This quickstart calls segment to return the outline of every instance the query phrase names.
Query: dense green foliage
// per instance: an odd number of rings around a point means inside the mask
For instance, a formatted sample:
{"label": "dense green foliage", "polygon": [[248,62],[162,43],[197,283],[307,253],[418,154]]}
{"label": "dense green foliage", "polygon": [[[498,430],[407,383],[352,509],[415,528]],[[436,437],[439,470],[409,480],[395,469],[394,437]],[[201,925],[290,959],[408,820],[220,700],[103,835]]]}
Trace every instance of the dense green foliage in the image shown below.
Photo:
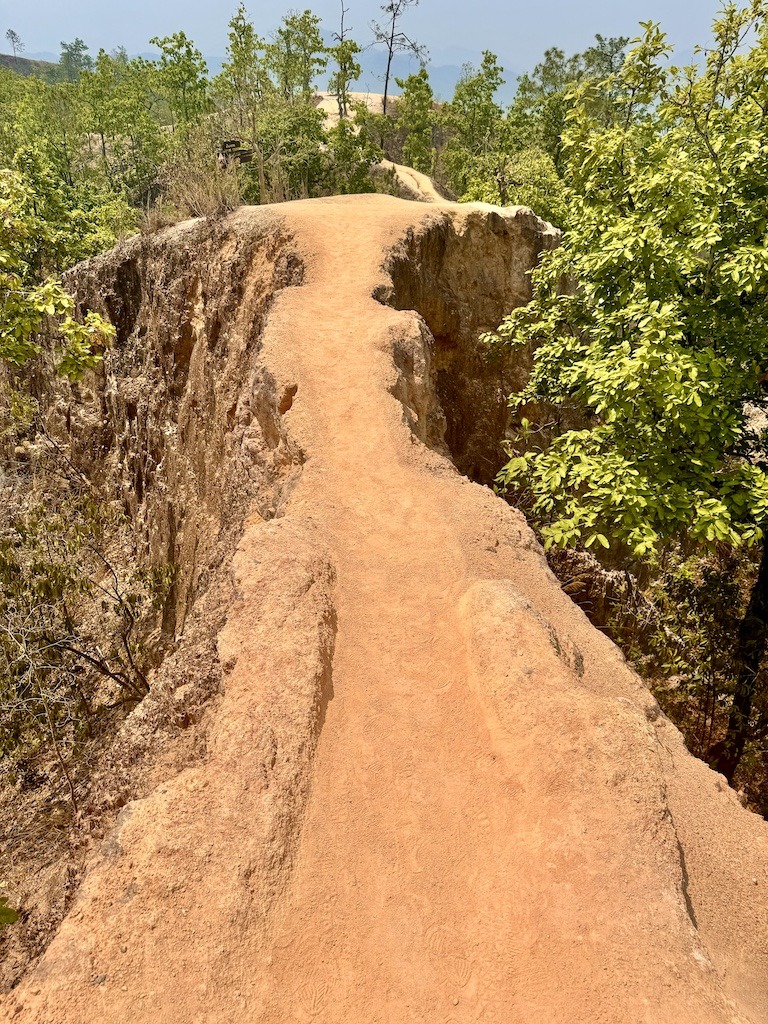
{"label": "dense green foliage", "polygon": [[567,57],[561,49],[553,48],[547,51],[542,62],[536,66],[532,73],[521,76],[509,117],[515,131],[551,157],[559,172],[564,171],[563,136],[574,101],[573,85],[590,83],[589,105],[592,112],[601,123],[610,125],[618,113],[615,103],[616,84],[613,78],[621,69],[628,40],[625,36],[607,39],[598,34],[594,45],[582,53]]}
{"label": "dense green foliage", "polygon": [[504,149],[502,136],[504,127],[503,111],[494,98],[503,81],[503,71],[493,53],[485,51],[480,69],[465,68],[456,88],[453,99],[441,113],[441,119],[447,131],[448,137],[441,156],[450,182],[458,194],[464,194],[469,176],[477,174],[480,164],[485,164]]}
{"label": "dense green foliage", "polygon": [[[119,235],[137,228],[142,212],[160,206],[170,215],[213,214],[243,201],[260,203],[328,193],[359,183],[364,191],[373,187],[366,170],[380,155],[367,138],[351,146],[343,130],[332,133],[313,97],[330,61],[335,65],[329,84],[348,114],[350,86],[359,74],[359,45],[346,38],[327,48],[321,35],[318,18],[309,11],[288,14],[270,42],[259,37],[241,5],[230,23],[228,52],[220,74],[211,80],[200,52],[183,31],[151,41],[160,50],[159,60],[129,59],[123,50],[90,58],[80,39],[64,47],[57,80],[46,82],[0,69],[0,164],[22,170],[19,153],[28,154],[40,165],[71,208],[100,218],[102,229],[99,246],[70,247],[59,269],[113,242]],[[236,139],[240,147],[229,182],[215,183],[215,176],[224,172],[216,153],[226,139]],[[361,152],[367,163],[365,176],[360,174]]]}
{"label": "dense green foliage", "polygon": [[496,205],[508,205],[512,200],[516,204],[530,207],[540,216],[556,225],[565,225],[568,220],[569,209],[564,186],[551,157],[541,149],[531,147],[510,154],[501,152],[475,162],[465,182],[462,200],[484,202]]}
{"label": "dense green foliage", "polygon": [[[55,278],[47,275],[49,256],[55,260],[71,235],[75,248],[84,223],[92,230],[80,236],[95,241],[98,237],[97,226],[81,212],[67,209],[53,191],[43,190],[45,179],[36,165],[25,179],[19,172],[0,169],[0,359],[14,366],[22,366],[41,351],[44,337],[52,336],[59,372],[70,377],[79,376],[98,359],[98,346],[113,333],[113,329],[94,313],[88,313],[82,321],[72,316],[75,303]],[[36,192],[32,184],[42,185]]]}
{"label": "dense green foliage", "polygon": [[732,10],[720,24],[721,46],[707,57],[706,67],[679,72],[665,65],[666,43],[652,24],[615,79],[617,123],[606,127],[592,106],[590,86],[577,91],[564,140],[570,222],[563,246],[544,260],[535,277],[536,301],[504,322],[500,336],[514,344],[536,343],[533,373],[525,390],[513,400],[519,409],[541,402],[586,417],[586,428],[560,431],[544,449],[513,458],[505,470],[504,481],[524,481],[534,496],[533,510],[549,543],[606,543],[607,535],[639,556],[653,554],[665,541],[685,535],[692,543],[758,543],[768,514],[768,478],[759,461],[747,403],[761,407],[768,346],[768,250],[765,246],[768,152],[764,121],[768,90],[763,80],[766,38],[744,55],[737,48],[754,15]]}
{"label": "dense green foliage", "polygon": [[592,108],[606,121],[616,112],[612,85],[604,78],[610,71],[620,67],[627,39],[608,39],[597,36],[595,46],[568,59],[560,50],[550,50],[531,74],[521,76],[513,104],[505,111],[495,99],[505,78],[494,54],[486,51],[479,68],[466,67],[457,85],[452,101],[442,107],[437,118],[442,140],[437,161],[438,173],[444,174],[446,184],[465,201],[482,201],[502,205],[515,204],[531,206],[543,217],[565,227],[569,215],[562,180],[562,136],[566,115],[572,104],[571,88],[578,82],[589,83]]}
{"label": "dense green foliage", "polygon": [[600,84],[587,80],[567,93],[567,127],[560,141],[569,226],[561,248],[544,258],[534,277],[534,301],[505,320],[495,341],[533,348],[533,367],[527,386],[511,400],[521,427],[499,482],[518,491],[549,545],[610,548],[613,561],[642,560],[662,568],[672,551],[691,556],[753,547],[761,556],[749,598],[739,592],[740,618],[729,627],[730,644],[717,637],[714,619],[688,607],[685,656],[701,667],[707,661],[694,638],[732,654],[707,720],[721,723],[707,756],[731,780],[757,732],[763,664],[768,644],[768,560],[764,538],[768,516],[768,462],[762,423],[768,367],[768,132],[768,9],[762,0],[754,0],[745,9],[729,3],[715,25],[715,46],[701,53],[701,63],[680,70],[669,64],[666,38],[652,22],[622,65]]}
{"label": "dense green foliage", "polygon": [[[724,713],[733,694],[739,625],[744,613],[745,596],[753,575],[753,564],[747,551],[731,548],[703,556],[671,556],[646,591],[657,615],[656,623],[643,642],[638,642],[636,624],[625,620],[619,637],[628,655],[646,676],[659,681],[665,705],[684,731],[690,748],[705,759],[726,725]],[[757,716],[764,717],[768,691],[761,686],[761,700],[756,705]],[[752,749],[755,753],[766,737],[754,732]]]}
{"label": "dense green foliage", "polygon": [[401,95],[397,102],[397,124],[404,137],[402,149],[402,159],[405,164],[425,174],[433,174],[435,165],[434,130],[435,126],[434,97],[426,68],[422,67],[417,74],[411,75],[404,80],[396,79]]}

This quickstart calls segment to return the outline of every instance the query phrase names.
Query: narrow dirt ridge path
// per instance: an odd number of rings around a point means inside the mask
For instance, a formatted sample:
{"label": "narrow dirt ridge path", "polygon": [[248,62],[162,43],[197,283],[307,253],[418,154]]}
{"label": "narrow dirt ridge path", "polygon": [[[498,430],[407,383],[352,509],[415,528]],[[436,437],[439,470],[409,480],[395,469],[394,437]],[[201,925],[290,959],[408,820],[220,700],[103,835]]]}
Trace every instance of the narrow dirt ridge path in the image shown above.
{"label": "narrow dirt ridge path", "polygon": [[[405,229],[399,205],[385,218],[379,202],[306,204],[291,218],[311,269],[302,292],[284,296],[273,317],[267,361],[300,386],[289,426],[311,457],[292,513],[318,518],[316,495],[322,488],[323,526],[329,531],[339,580],[336,595],[339,628],[333,672],[334,698],[318,749],[314,786],[290,891],[280,910],[272,968],[265,985],[266,1021],[282,1021],[289,1008],[298,1018],[337,1021],[706,1021],[737,1019],[726,1006],[685,906],[677,843],[669,820],[653,730],[646,716],[617,702],[634,700],[656,713],[611,650],[595,695],[579,679],[583,653],[562,657],[567,640],[554,640],[527,600],[557,623],[563,611],[573,620],[519,520],[482,490],[455,478],[449,467],[412,443],[398,403],[385,396],[392,377],[391,338],[419,337],[415,316],[382,309],[370,296],[385,252]],[[501,564],[494,544],[511,536],[517,546]]]}
{"label": "narrow dirt ridge path", "polygon": [[114,841],[119,851],[96,864],[69,919],[36,970],[4,1004],[6,1019],[25,1024],[214,1024],[466,1024],[721,1024],[768,1022],[768,827],[742,809],[714,773],[685,753],[680,738],[614,648],[561,593],[522,517],[416,440],[395,390],[394,345],[410,350],[414,387],[426,387],[430,355],[417,314],[392,310],[373,299],[387,253],[408,229],[448,217],[458,235],[475,211],[449,204],[426,207],[379,196],[312,201],[238,215],[244,227],[275,215],[288,225],[306,265],[305,283],[278,296],[264,340],[264,360],[292,402],[284,420],[307,458],[282,520],[248,524],[234,567],[239,593],[220,643],[229,677],[207,761],[134,808]]}

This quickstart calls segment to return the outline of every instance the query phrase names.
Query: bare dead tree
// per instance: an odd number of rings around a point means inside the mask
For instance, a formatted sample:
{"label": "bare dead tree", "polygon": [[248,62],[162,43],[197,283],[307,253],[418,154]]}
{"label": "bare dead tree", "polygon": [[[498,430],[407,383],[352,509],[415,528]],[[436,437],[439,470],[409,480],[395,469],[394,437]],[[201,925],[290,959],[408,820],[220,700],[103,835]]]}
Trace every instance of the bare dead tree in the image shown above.
{"label": "bare dead tree", "polygon": [[380,6],[385,18],[382,25],[375,21],[371,25],[375,43],[383,44],[387,49],[387,61],[384,84],[383,113],[387,114],[389,85],[391,78],[393,61],[396,54],[401,52],[413,54],[423,66],[428,58],[428,50],[406,34],[401,27],[401,21],[408,8],[418,6],[420,0],[389,0]]}
{"label": "bare dead tree", "polygon": [[333,38],[336,45],[328,51],[338,63],[338,71],[333,75],[329,84],[330,89],[336,94],[340,118],[346,118],[348,114],[348,95],[350,82],[359,76],[361,69],[356,60],[357,55],[361,52],[359,45],[349,38],[345,19],[350,10],[345,5],[345,0],[340,0],[341,14],[339,31],[333,33]]}
{"label": "bare dead tree", "polygon": [[349,8],[346,7],[344,0],[340,0],[341,12],[340,25],[340,29],[338,33],[333,33],[334,40],[338,43],[344,43],[347,37],[345,26],[345,20],[346,16],[349,12]]}

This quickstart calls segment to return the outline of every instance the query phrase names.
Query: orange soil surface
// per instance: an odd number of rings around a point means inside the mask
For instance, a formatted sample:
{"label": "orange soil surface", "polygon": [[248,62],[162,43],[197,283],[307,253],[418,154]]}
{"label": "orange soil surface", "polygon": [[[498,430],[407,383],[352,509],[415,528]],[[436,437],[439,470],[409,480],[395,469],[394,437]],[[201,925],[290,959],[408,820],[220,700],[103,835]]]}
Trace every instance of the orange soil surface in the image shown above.
{"label": "orange soil surface", "polygon": [[124,811],[119,829],[90,870],[75,906],[42,961],[0,1006],[0,1018],[20,1024],[466,1024],[718,1024],[768,1021],[768,825],[742,809],[720,778],[685,752],[679,735],[614,648],[562,594],[522,516],[415,439],[394,397],[393,341],[423,345],[417,315],[386,308],[372,298],[386,253],[407,230],[439,210],[379,196],[320,200],[237,214],[243,230],[274,216],[288,225],[306,262],[305,284],[280,293],[264,338],[266,365],[294,398],[285,420],[307,457],[283,519],[248,522],[234,565],[239,593],[219,642],[227,674],[206,760]]}

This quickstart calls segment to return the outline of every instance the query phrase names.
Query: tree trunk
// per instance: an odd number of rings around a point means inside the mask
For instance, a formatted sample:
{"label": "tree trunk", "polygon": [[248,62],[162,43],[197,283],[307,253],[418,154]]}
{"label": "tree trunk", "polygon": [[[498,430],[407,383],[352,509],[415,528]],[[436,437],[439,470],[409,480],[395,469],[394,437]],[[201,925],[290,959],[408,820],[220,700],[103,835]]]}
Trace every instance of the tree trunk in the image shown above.
{"label": "tree trunk", "polygon": [[385,76],[384,90],[382,106],[383,115],[387,115],[389,81],[390,77],[393,54],[391,48],[388,55],[387,66]]}
{"label": "tree trunk", "polygon": [[257,161],[259,188],[259,203],[262,205],[269,203],[269,197],[267,193],[266,179],[263,154],[261,148],[256,146],[257,157]]}
{"label": "tree trunk", "polygon": [[746,741],[749,735],[750,719],[758,673],[768,647],[768,543],[764,543],[758,575],[751,592],[747,608],[739,627],[737,646],[738,676],[725,739],[713,748],[710,755],[712,765],[731,782],[742,758]]}
{"label": "tree trunk", "polygon": [[384,87],[383,102],[382,106],[384,115],[387,115],[388,97],[388,93],[391,69],[394,53],[394,43],[397,15],[393,12],[390,37],[388,43],[388,56],[385,76]]}

